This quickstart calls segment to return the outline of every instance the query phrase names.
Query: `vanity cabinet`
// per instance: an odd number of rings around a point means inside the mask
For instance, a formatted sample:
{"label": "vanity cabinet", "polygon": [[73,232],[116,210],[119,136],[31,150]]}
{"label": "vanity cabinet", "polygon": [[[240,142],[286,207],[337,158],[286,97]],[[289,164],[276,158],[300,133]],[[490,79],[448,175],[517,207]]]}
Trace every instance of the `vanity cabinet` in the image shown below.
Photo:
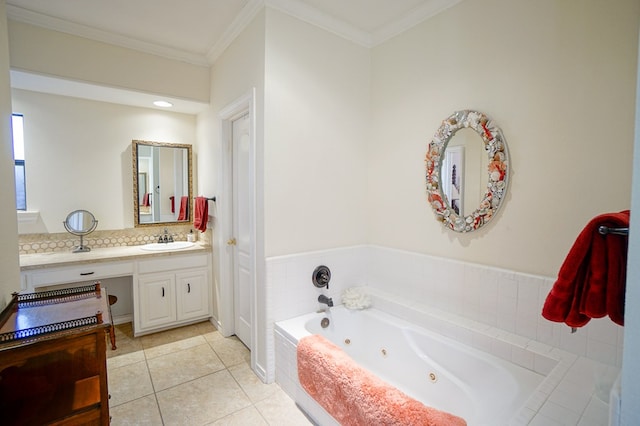
{"label": "vanity cabinet", "polygon": [[168,258],[139,261],[137,283],[134,290],[134,302],[138,308],[138,313],[135,317],[134,333],[138,335],[211,317],[210,284],[208,269],[208,256],[204,254],[195,255],[176,255]]}
{"label": "vanity cabinet", "polygon": [[22,289],[37,292],[63,287],[76,286],[80,283],[85,284],[108,278],[123,277],[131,277],[132,287],[131,291],[134,335],[137,336],[180,326],[210,318],[213,312],[211,273],[211,250],[197,245],[194,249],[167,251],[152,254],[135,246],[118,248],[111,248],[101,253],[100,249],[93,250],[89,253],[52,253],[21,257],[21,275]]}

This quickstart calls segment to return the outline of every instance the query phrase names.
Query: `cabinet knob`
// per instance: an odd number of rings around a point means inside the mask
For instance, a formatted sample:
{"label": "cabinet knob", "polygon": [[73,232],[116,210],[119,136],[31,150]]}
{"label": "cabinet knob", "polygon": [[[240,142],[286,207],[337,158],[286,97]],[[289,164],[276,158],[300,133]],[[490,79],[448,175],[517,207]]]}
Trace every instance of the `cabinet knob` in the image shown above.
{"label": "cabinet knob", "polygon": [[190,283],[187,283],[188,287],[188,293],[190,293]]}
{"label": "cabinet knob", "polygon": [[237,243],[235,238],[232,238],[227,241],[227,245],[235,246],[236,244]]}

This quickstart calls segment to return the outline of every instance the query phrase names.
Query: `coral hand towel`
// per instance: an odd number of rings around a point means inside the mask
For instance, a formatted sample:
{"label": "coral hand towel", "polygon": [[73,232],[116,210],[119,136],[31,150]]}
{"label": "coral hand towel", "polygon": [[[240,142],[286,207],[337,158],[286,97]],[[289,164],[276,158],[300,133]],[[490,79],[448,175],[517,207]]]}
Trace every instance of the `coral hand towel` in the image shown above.
{"label": "coral hand towel", "polygon": [[424,405],[361,367],[336,345],[319,335],[311,335],[300,339],[297,349],[298,373],[302,388],[343,426],[378,425],[394,426],[409,425],[438,426],[466,426],[466,421],[459,417]]}
{"label": "coral hand towel", "polygon": [[618,213],[610,213],[597,216],[590,221],[578,236],[561,267],[557,279],[544,304],[542,312],[543,317],[551,321],[566,323],[569,327],[580,327],[588,323],[591,318],[599,318],[607,315],[619,325],[624,325],[624,295],[626,284],[627,237],[613,234],[603,235],[598,232],[598,228],[603,225],[611,227],[628,227],[630,210],[626,210]]}
{"label": "coral hand towel", "polygon": [[203,197],[198,197],[195,199],[194,214],[194,227],[202,232],[205,232],[207,228],[208,214],[208,202],[207,198]]}

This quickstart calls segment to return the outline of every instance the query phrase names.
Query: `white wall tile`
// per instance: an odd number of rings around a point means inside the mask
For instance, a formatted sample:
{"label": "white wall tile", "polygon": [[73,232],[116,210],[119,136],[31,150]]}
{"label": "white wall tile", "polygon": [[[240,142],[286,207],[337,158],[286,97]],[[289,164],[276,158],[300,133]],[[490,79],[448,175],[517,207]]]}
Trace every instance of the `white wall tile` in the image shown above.
{"label": "white wall tile", "polygon": [[592,397],[583,414],[578,425],[580,426],[603,425],[608,425],[609,415],[608,405],[596,398]]}
{"label": "white wall tile", "polygon": [[[612,365],[621,365],[623,328],[612,323],[608,318],[593,320],[573,335],[565,324],[548,322],[541,315],[542,305],[556,278],[539,276],[377,246],[356,246],[266,259],[267,283],[273,302],[272,316],[275,321],[296,316],[319,309],[317,298],[320,293],[327,294],[340,304],[341,293],[345,288],[365,285],[370,289],[379,289],[397,299],[397,303],[386,304],[382,299],[377,301],[378,307],[402,317],[406,306],[420,306],[439,310],[510,332]],[[321,263],[330,267],[332,274],[329,291],[316,289],[311,282],[311,273]],[[473,345],[482,344],[471,337]]]}
{"label": "white wall tile", "polygon": [[539,412],[539,414],[548,418],[560,424],[567,425],[574,425],[578,423],[581,416],[581,411],[580,413],[572,410],[550,401],[547,401],[542,407]]}

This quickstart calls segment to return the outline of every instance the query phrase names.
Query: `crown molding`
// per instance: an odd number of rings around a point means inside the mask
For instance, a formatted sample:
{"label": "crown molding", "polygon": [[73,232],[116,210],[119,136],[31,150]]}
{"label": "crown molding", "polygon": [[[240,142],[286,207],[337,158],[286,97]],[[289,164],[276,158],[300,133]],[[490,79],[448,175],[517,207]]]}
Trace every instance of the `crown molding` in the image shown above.
{"label": "crown molding", "polygon": [[430,0],[396,21],[390,23],[374,33],[369,33],[319,10],[299,0],[249,0],[238,15],[224,32],[222,37],[203,55],[133,38],[75,23],[28,10],[11,4],[6,5],[8,18],[17,21],[102,42],[197,65],[207,67],[213,64],[242,31],[248,26],[256,15],[266,6],[290,15],[367,48],[372,48],[459,3],[464,0]]}
{"label": "crown molding", "polygon": [[213,64],[227,48],[251,22],[256,15],[264,8],[265,4],[264,0],[249,0],[229,26],[225,31],[222,36],[209,50],[206,55],[206,58],[209,64]]}
{"label": "crown molding", "polygon": [[16,5],[6,4],[7,18],[20,22],[89,39],[164,57],[189,63],[201,66],[208,66],[210,65],[204,55],[189,52],[133,38],[64,20],[15,6]]}
{"label": "crown molding", "polygon": [[372,39],[370,34],[355,27],[345,22],[306,4],[298,0],[265,0],[266,7],[267,6],[293,16],[301,20],[324,29],[339,36],[365,47],[372,47]]}
{"label": "crown molding", "polygon": [[371,35],[372,41],[370,48],[380,44],[406,31],[432,17],[458,4],[464,0],[431,0],[414,9],[402,18],[399,19],[386,25]]}
{"label": "crown molding", "polygon": [[306,4],[299,0],[265,0],[265,5],[293,16],[299,19],[324,29],[364,47],[371,48],[388,40],[426,20],[459,3],[464,0],[430,0],[412,10],[403,17],[388,24],[373,33],[369,33]]}

